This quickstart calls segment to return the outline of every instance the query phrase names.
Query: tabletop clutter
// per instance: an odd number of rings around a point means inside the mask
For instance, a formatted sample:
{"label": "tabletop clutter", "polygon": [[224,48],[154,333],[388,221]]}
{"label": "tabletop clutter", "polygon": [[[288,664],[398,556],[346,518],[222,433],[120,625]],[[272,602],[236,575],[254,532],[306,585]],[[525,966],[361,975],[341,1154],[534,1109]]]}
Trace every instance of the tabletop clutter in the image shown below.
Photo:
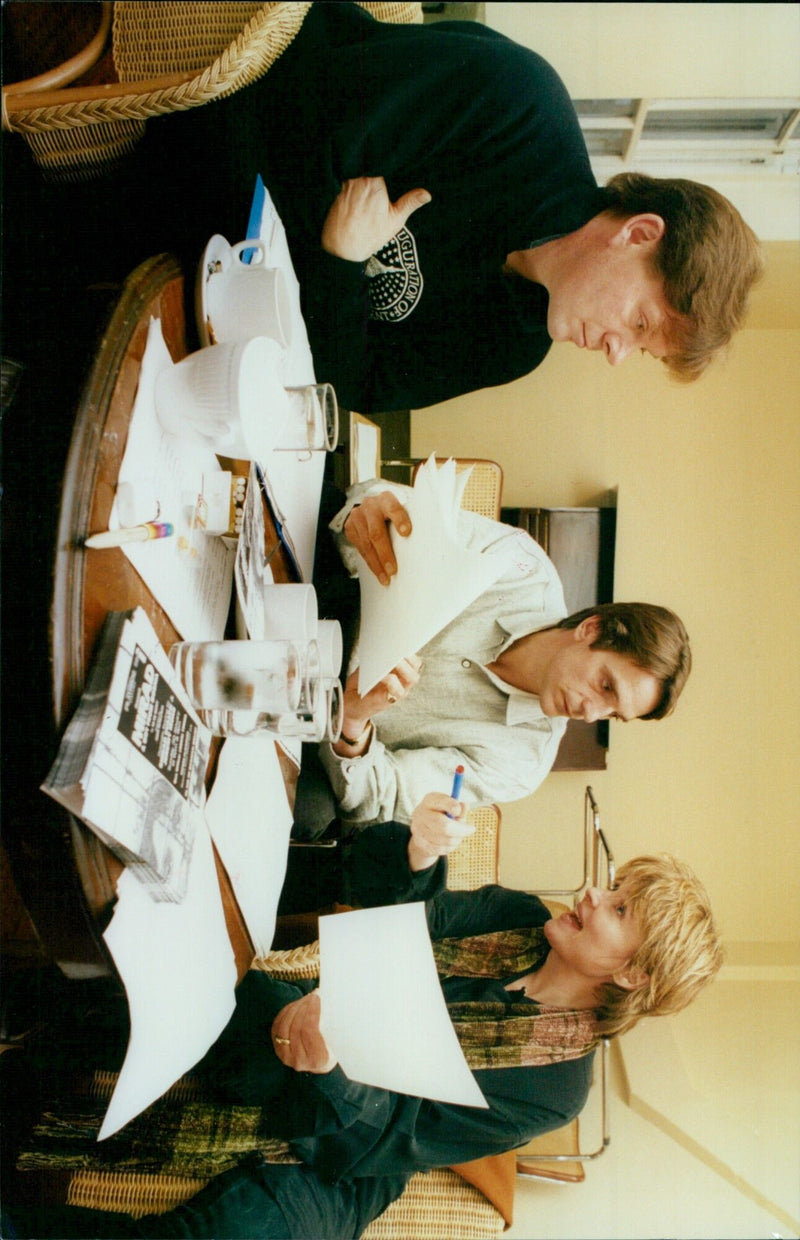
{"label": "tabletop clutter", "polygon": [[[337,622],[320,619],[311,576],[324,456],[338,440],[338,408],[332,386],[317,383],[284,229],[262,184],[258,183],[246,241],[233,246],[217,235],[206,246],[195,290],[201,349],[175,364],[159,320],[151,314],[107,531],[86,530],[87,556],[124,555],[139,575],[154,605],[108,612],[78,704],[42,789],[79,818],[122,863],[102,940],[126,989],[131,1025],[129,1044],[97,1140],[112,1137],[200,1060],[232,1018],[237,978],[255,956],[266,956],[273,942],[293,820],[283,752],[299,766],[303,743],[339,738],[343,719],[342,632]],[[465,478],[432,457],[417,475],[409,503],[415,530],[426,531],[428,509],[442,532],[433,555],[427,538],[399,600],[399,630],[362,597],[362,638],[375,680],[397,661],[394,645],[417,649],[464,604],[456,587],[463,578],[477,594],[486,565],[463,561],[454,532]],[[349,1018],[325,1037],[356,1080],[479,1106],[467,1065],[451,1090],[450,1069],[463,1059],[437,982],[430,987],[413,1027],[426,1046],[430,1082],[396,1080],[402,1046],[369,1034],[351,1048],[349,1010],[367,1011],[376,994],[373,967],[355,971],[364,984],[357,997],[336,979],[353,975],[354,948],[346,938],[328,935],[320,946],[321,976],[331,1013],[343,1004]],[[409,933],[394,923],[394,908],[385,925],[352,932],[372,945],[396,941],[414,978],[436,973],[427,933],[412,963]],[[444,613],[419,607],[419,583],[425,596],[445,594]],[[155,628],[157,609],[177,638],[168,650]],[[271,564],[277,550],[286,582],[275,582]],[[385,1049],[380,1065],[373,1063],[376,1043]],[[401,1031],[402,1011],[389,1019]],[[383,1021],[389,1004],[378,998]]]}
{"label": "tabletop clutter", "polygon": [[[337,622],[321,620],[311,576],[325,452],[336,448],[339,412],[333,387],[316,381],[285,232],[269,196],[258,182],[246,241],[233,246],[215,235],[202,256],[195,291],[201,349],[175,363],[159,316],[150,315],[107,527],[84,530],[85,556],[125,556],[137,573],[153,606],[142,604],[142,591],[107,615],[86,671],[84,688],[41,789],[82,821],[123,864],[102,938],[128,994],[131,1042],[98,1138],[105,1139],[145,1108],[202,1057],[231,1017],[237,974],[247,956],[270,951],[287,859],[292,811],[281,751],[299,766],[303,743],[338,738],[343,714],[342,633]],[[230,931],[227,916],[232,897],[242,930]],[[278,548],[286,582],[276,583],[272,568]],[[164,617],[177,641],[163,643]],[[206,781],[216,751],[213,786]]]}
{"label": "tabletop clutter", "polygon": [[[331,384],[284,385],[283,362],[292,334],[291,299],[284,270],[269,265],[269,247],[257,236],[232,246],[218,234],[206,246],[197,274],[195,304],[202,347],[176,363],[168,361],[156,371],[152,401],[159,425],[173,440],[177,453],[209,450],[232,460],[256,463],[261,487],[248,490],[251,477],[229,470],[203,471],[197,491],[183,492],[183,516],[194,536],[221,537],[231,547],[254,532],[260,544],[239,555],[236,577],[245,594],[259,593],[257,632],[253,632],[253,607],[247,609],[235,639],[211,641],[187,640],[174,645],[169,656],[203,725],[215,736],[245,736],[264,731],[301,741],[338,740],[343,712],[341,630],[336,622],[319,622],[314,587],[304,582],[276,584],[268,580],[261,522],[245,521],[246,505],[265,502],[300,577],[288,530],[283,531],[268,480],[269,471],[280,472],[282,459],[272,453],[312,454],[335,450],[338,439],[338,405]],[[147,540],[152,521],[137,525],[134,489],[128,481],[119,483],[116,510],[124,527],[87,545],[119,545]],[[145,479],[138,479],[139,514],[158,505]]]}

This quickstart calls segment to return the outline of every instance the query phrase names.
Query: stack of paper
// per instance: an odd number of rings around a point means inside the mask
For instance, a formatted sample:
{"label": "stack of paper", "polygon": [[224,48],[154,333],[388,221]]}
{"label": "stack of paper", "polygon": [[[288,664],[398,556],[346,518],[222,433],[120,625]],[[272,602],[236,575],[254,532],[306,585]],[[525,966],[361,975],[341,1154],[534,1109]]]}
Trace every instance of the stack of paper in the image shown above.
{"label": "stack of paper", "polygon": [[361,611],[359,647],[359,692],[364,695],[406,656],[416,653],[499,577],[506,567],[506,554],[490,548],[483,552],[464,546],[457,530],[462,494],[470,472],[457,473],[452,459],[437,468],[433,455],[418,472],[406,505],[413,526],[411,534],[403,539],[389,527],[398,570],[388,587],[382,586],[362,559],[359,568]]}

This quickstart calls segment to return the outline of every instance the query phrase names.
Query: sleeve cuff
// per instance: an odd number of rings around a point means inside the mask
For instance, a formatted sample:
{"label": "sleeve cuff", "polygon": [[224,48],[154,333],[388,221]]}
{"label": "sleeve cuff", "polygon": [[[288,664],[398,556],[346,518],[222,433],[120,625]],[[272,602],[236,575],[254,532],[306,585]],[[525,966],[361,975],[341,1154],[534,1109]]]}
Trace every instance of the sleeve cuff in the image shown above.
{"label": "sleeve cuff", "polygon": [[403,903],[429,900],[445,887],[447,868],[445,859],[440,857],[435,865],[426,870],[414,872],[409,868],[408,855],[409,827],[400,823],[384,823],[360,829],[350,846],[348,865],[352,894],[356,901],[366,907],[374,907],[382,904]]}

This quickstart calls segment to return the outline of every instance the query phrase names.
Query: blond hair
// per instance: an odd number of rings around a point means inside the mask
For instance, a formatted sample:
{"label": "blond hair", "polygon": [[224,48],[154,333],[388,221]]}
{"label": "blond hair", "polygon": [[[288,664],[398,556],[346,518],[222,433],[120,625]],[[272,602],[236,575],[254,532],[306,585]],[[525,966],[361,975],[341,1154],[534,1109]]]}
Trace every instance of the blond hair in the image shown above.
{"label": "blond hair", "polygon": [[647,983],[639,989],[624,990],[611,982],[604,987],[598,1017],[603,1035],[619,1034],[634,1026],[641,1017],[676,1013],[689,1004],[717,973],[723,961],[723,953],[706,890],[688,866],[670,855],[637,857],[621,866],[617,873],[617,887],[624,888],[625,898],[641,930],[641,943],[628,965],[633,969],[642,970],[647,976]]}

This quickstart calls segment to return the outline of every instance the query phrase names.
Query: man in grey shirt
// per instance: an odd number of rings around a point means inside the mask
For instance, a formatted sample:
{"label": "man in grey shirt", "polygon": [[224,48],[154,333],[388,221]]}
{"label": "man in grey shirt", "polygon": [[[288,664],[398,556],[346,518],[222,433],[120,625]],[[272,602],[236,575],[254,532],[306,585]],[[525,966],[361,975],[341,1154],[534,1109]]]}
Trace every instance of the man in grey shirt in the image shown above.
{"label": "man in grey shirt", "polygon": [[[359,695],[357,667],[347,678],[342,736],[336,743],[320,745],[320,759],[332,787],[341,820],[357,829],[385,819],[407,823],[415,806],[432,786],[448,792],[456,766],[464,766],[463,799],[472,806],[515,800],[534,792],[551,768],[568,719],[662,718],[672,710],[690,670],[691,658],[686,630],[672,611],[646,604],[605,604],[568,618],[560,579],[545,552],[525,532],[467,511],[459,513],[459,536],[469,548],[503,553],[506,568],[498,579],[416,653],[410,655],[363,697]],[[347,568],[355,570],[358,552],[385,585],[397,569],[387,529],[391,523],[402,537],[410,532],[410,520],[401,500],[407,490],[380,481],[351,488],[345,505],[330,524]],[[297,834],[314,834],[297,821]]]}

